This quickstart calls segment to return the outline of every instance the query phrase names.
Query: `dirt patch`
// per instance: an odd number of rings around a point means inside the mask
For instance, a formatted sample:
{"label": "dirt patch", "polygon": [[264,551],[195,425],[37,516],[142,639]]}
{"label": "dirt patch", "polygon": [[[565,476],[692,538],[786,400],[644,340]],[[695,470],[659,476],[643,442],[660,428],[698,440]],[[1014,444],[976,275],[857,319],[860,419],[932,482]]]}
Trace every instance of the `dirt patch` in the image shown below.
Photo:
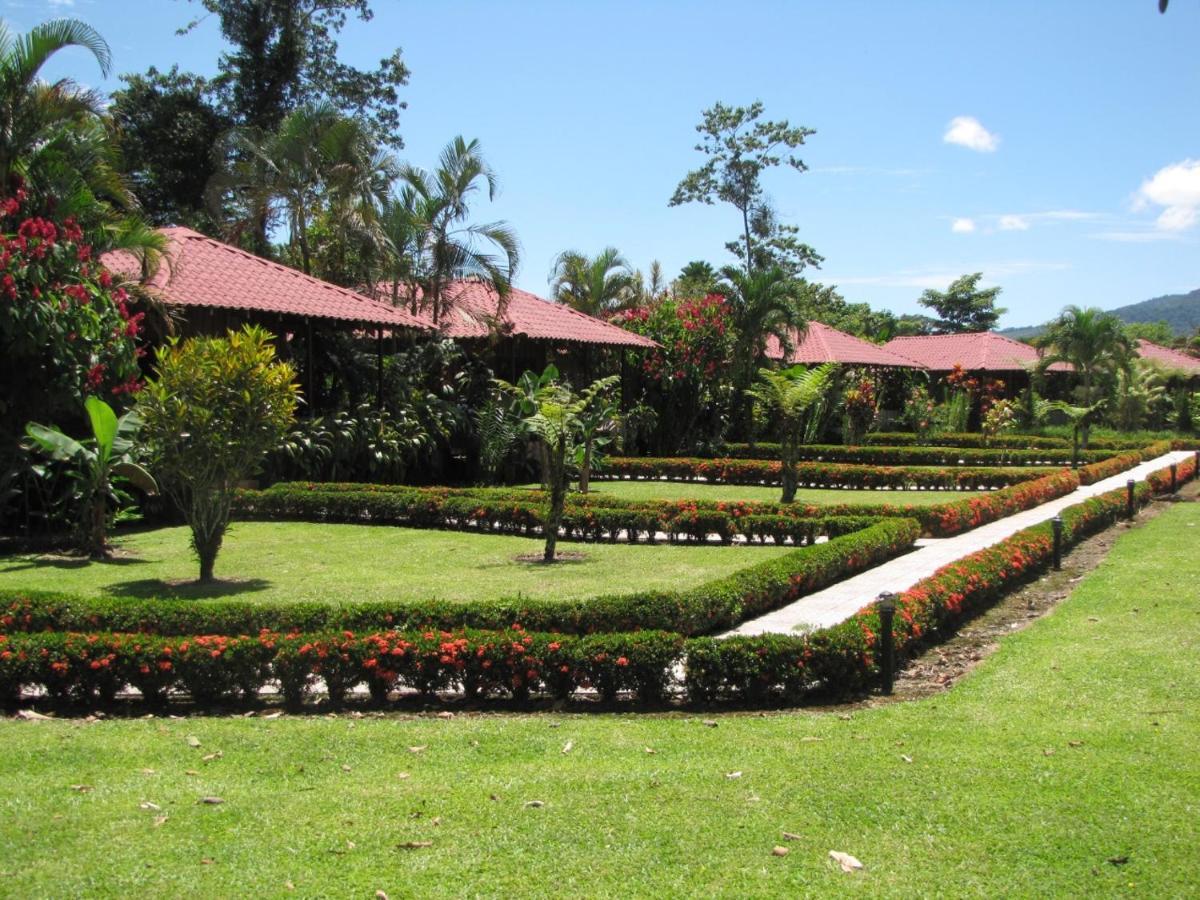
{"label": "dirt patch", "polygon": [[908,662],[897,675],[893,695],[889,697],[874,697],[865,702],[872,704],[918,699],[940,693],[968,673],[997,649],[1000,638],[1020,630],[1042,617],[1070,595],[1077,583],[1106,557],[1119,537],[1131,527],[1136,527],[1157,516],[1173,502],[1196,502],[1200,495],[1200,482],[1192,482],[1182,488],[1177,500],[1156,500],[1140,511],[1134,524],[1121,522],[1079,543],[1064,556],[1061,571],[1051,571],[1004,597],[1001,601],[964,625],[955,635]]}
{"label": "dirt patch", "polygon": [[555,554],[554,560],[547,562],[541,552],[522,554],[514,557],[515,561],[522,563],[530,563],[544,565],[552,565],[561,563],[580,562],[587,560],[587,554],[577,551],[560,551]]}

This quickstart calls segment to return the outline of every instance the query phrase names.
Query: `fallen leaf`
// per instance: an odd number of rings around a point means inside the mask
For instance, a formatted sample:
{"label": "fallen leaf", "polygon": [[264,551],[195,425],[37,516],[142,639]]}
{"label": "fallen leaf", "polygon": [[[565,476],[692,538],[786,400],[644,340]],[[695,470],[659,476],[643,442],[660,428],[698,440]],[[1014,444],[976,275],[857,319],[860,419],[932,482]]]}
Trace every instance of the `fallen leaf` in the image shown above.
{"label": "fallen leaf", "polygon": [[410,778],[411,777],[410,773],[406,772],[401,772],[396,776],[401,780]]}
{"label": "fallen leaf", "polygon": [[146,775],[152,775],[157,774],[155,769],[149,768],[144,768],[141,770],[141,774]]}
{"label": "fallen leaf", "polygon": [[569,741],[562,747],[562,754],[566,754],[570,753],[573,748],[573,741]]}
{"label": "fallen leaf", "polygon": [[214,860],[210,858],[202,858],[201,863],[204,865],[213,865]]}
{"label": "fallen leaf", "polygon": [[385,892],[381,890],[377,890],[375,893],[375,900],[389,900],[388,896]]}
{"label": "fallen leaf", "polygon": [[1072,740],[1067,742],[1069,747],[1076,748],[1083,746],[1084,741],[1080,740]]}
{"label": "fallen leaf", "polygon": [[189,746],[193,748],[197,748],[201,746],[201,742],[195,735],[189,735],[186,737],[186,741]]}
{"label": "fallen leaf", "polygon": [[798,834],[785,831],[783,831],[782,836],[784,840],[793,841],[797,841],[802,840],[802,836]]}
{"label": "fallen leaf", "polygon": [[200,772],[196,770],[192,770],[188,769],[190,770],[186,770],[185,774],[189,776],[199,776]]}
{"label": "fallen leaf", "polygon": [[161,807],[155,803],[148,801],[144,801],[140,804],[140,808],[144,810],[151,810],[160,811]]}
{"label": "fallen leaf", "polygon": [[822,738],[814,736],[805,736],[800,739],[801,742],[809,743],[810,742],[819,742],[823,740]]}
{"label": "fallen leaf", "polygon": [[19,710],[15,715],[16,718],[22,720],[47,720],[53,717],[45,715],[33,710]]}
{"label": "fallen leaf", "polygon": [[85,784],[74,784],[70,786],[72,790],[81,793],[87,793],[92,791],[93,787],[89,785]]}
{"label": "fallen leaf", "polygon": [[219,751],[213,753],[202,756],[202,761],[206,761],[205,762],[217,760],[223,758],[223,752]]}
{"label": "fallen leaf", "polygon": [[419,849],[428,848],[433,846],[433,842],[428,840],[422,841],[408,841],[397,845],[401,849]]}
{"label": "fallen leaf", "polygon": [[431,825],[436,826],[434,827],[440,826],[441,822],[441,818],[440,817],[434,817],[431,821]]}
{"label": "fallen leaf", "polygon": [[649,747],[645,747],[644,752],[651,755],[656,754],[657,751],[654,749]]}
{"label": "fallen leaf", "polygon": [[901,759],[906,763],[912,763],[914,759],[910,756],[906,755],[901,755]]}
{"label": "fallen leaf", "polygon": [[159,827],[163,825],[168,819],[168,815],[162,815],[154,817],[153,822],[154,827]]}
{"label": "fallen leaf", "polygon": [[456,716],[453,712],[447,711],[441,711],[436,714],[436,718],[443,719],[452,719]]}
{"label": "fallen leaf", "polygon": [[778,857],[782,857],[788,855],[790,851],[789,848],[777,845],[772,849],[772,855]]}
{"label": "fallen leaf", "polygon": [[532,801],[527,801],[524,805],[525,808],[541,808],[545,806],[544,801],[538,800],[530,800]]}
{"label": "fallen leaf", "polygon": [[293,882],[289,880],[285,882],[285,889],[291,891],[295,891],[295,886]]}
{"label": "fallen leaf", "polygon": [[1054,755],[1055,751],[1053,748],[1047,748],[1043,750],[1043,755],[1048,757]]}
{"label": "fallen leaf", "polygon": [[737,779],[742,777],[742,771],[734,771],[732,772],[726,773],[725,777],[728,779]]}
{"label": "fallen leaf", "polygon": [[340,769],[344,772],[348,772],[352,771],[352,767],[351,766],[347,764],[343,764]]}
{"label": "fallen leaf", "polygon": [[1129,857],[1126,855],[1108,857],[1107,862],[1112,865],[1117,866],[1123,866],[1129,862]]}
{"label": "fallen leaf", "polygon": [[492,801],[499,801],[501,798],[497,795],[493,793],[488,797]]}
{"label": "fallen leaf", "polygon": [[718,727],[718,722],[714,720],[703,720],[702,723],[704,726],[713,728]]}
{"label": "fallen leaf", "polygon": [[849,714],[840,714],[838,717],[840,720],[847,721],[851,720],[852,716]]}
{"label": "fallen leaf", "polygon": [[851,855],[843,852],[831,850],[829,853],[830,858],[837,862],[845,873],[849,873],[863,868],[863,865],[858,859]]}
{"label": "fallen leaf", "polygon": [[414,753],[418,753],[422,752],[426,750],[428,745],[421,745],[419,746],[411,746],[408,748],[409,752]]}
{"label": "fallen leaf", "polygon": [[202,804],[213,805],[218,805],[224,803],[223,798],[212,796],[206,796],[200,798],[198,802]]}
{"label": "fallen leaf", "polygon": [[280,711],[276,711],[265,715],[262,718],[270,720],[276,719],[282,716],[284,714]]}

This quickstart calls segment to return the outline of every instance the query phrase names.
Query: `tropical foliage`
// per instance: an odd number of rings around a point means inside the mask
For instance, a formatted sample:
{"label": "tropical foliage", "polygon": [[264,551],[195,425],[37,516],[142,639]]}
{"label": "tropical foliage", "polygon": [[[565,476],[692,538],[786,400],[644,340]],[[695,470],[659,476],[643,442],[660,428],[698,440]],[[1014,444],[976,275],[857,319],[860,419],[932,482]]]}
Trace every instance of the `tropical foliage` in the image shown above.
{"label": "tropical foliage", "polygon": [[760,370],[760,382],[749,389],[752,397],[778,424],[781,439],[782,489],[781,502],[790,504],[794,499],[798,485],[797,466],[800,445],[811,439],[814,412],[826,398],[834,383],[837,367],[831,363],[811,368],[796,366],[780,371],[765,369]]}

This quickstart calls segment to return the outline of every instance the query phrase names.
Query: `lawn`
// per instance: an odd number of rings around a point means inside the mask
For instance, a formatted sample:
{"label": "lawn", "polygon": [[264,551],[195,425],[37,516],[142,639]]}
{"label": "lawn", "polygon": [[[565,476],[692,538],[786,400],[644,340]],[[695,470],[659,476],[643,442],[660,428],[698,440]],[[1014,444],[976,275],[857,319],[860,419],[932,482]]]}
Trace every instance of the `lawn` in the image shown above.
{"label": "lawn", "polygon": [[[1010,636],[977,671],[940,697],[873,708],[761,715],[462,715],[449,719],[323,717],[154,719],[0,724],[0,846],[0,891],[11,896],[279,896],[552,896],[918,896],[1194,895],[1200,780],[1194,756],[1200,737],[1200,668],[1196,667],[1200,558],[1193,550],[1200,506],[1188,503],[1123,536],[1111,556],[1053,614]],[[845,875],[827,858],[830,850],[850,852],[866,867]]]}
{"label": "lawn", "polygon": [[697,584],[795,548],[764,546],[697,547],[560,542],[559,551],[583,553],[584,559],[547,566],[516,560],[519,555],[540,554],[543,544],[540,540],[509,536],[394,527],[339,524],[239,522],[231,530],[217,560],[216,575],[225,582],[206,587],[194,583],[198,570],[189,548],[189,533],[185,527],[133,532],[117,538],[118,555],[108,563],[52,556],[10,556],[0,558],[0,587],[59,590],[88,595],[170,596],[188,598],[231,596],[262,602],[305,599],[372,600],[472,599],[521,595],[565,599],[652,588],[664,589]]}
{"label": "lawn", "polygon": [[[592,481],[590,490],[597,494],[637,500],[664,500],[691,499],[720,501],[743,500],[779,502],[781,488],[764,486],[714,485],[693,482],[624,480],[626,481]],[[795,500],[800,503],[821,505],[860,504],[928,505],[946,502],[986,493],[977,491],[905,491],[883,490],[817,489],[799,489]]]}

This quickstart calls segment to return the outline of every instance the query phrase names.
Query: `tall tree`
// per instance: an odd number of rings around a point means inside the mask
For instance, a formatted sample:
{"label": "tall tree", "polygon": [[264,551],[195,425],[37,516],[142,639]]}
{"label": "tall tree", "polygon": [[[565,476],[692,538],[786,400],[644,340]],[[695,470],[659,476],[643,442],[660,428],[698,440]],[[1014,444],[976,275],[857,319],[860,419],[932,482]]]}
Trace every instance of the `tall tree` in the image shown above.
{"label": "tall tree", "polygon": [[632,299],[634,279],[627,262],[617,249],[609,246],[592,258],[576,250],[566,250],[556,258],[550,280],[555,300],[590,315],[597,315],[617,309]]}
{"label": "tall tree", "polygon": [[122,172],[129,178],[147,219],[156,225],[186,225],[215,234],[216,226],[207,207],[205,193],[209,180],[219,171],[220,163],[212,151],[220,138],[233,124],[231,119],[215,102],[210,82],[200,76],[180,72],[176,66],[163,73],[152,67],[144,74],[122,75],[125,86],[113,93],[109,113],[113,121]]}
{"label": "tall tree", "polygon": [[405,298],[415,310],[426,309],[437,323],[453,302],[452,281],[467,278],[480,279],[495,291],[499,298],[498,315],[503,311],[519,261],[519,246],[514,230],[504,221],[480,224],[470,223],[470,202],[474,194],[485,188],[490,201],[497,192],[497,177],[483,157],[478,139],[467,142],[459,135],[441,153],[437,170],[430,172],[411,166],[402,167],[400,175],[401,189],[397,218],[390,227],[402,244],[394,247],[390,265],[393,293],[398,294],[400,280],[406,282]]}
{"label": "tall tree", "polygon": [[933,326],[935,333],[959,333],[991,330],[1006,309],[995,306],[995,302],[1002,289],[998,287],[983,289],[977,287],[983,273],[976,273],[964,275],[952,282],[945,292],[927,288],[918,301],[921,306],[934,310],[938,317]]}
{"label": "tall tree", "polygon": [[[221,33],[232,47],[218,59],[220,74],[215,82],[223,95],[229,112],[237,124],[272,131],[299,105],[329,102],[346,115],[363,119],[378,139],[398,149],[403,146],[398,132],[399,112],[406,105],[399,101],[398,88],[407,84],[409,74],[399,48],[373,71],[361,70],[339,61],[337,37],[351,15],[366,23],[374,17],[368,0],[198,0],[207,12],[218,17]],[[198,22],[191,22],[183,31],[190,31]]]}
{"label": "tall tree", "polygon": [[685,265],[676,279],[673,288],[675,295],[683,297],[697,297],[706,296],[716,291],[720,280],[720,276],[716,269],[708,262],[701,260],[694,260]]}
{"label": "tall tree", "polygon": [[820,258],[809,246],[799,243],[793,226],[780,226],[761,182],[764,171],[784,165],[802,173],[807,167],[799,157],[790,152],[801,146],[815,131],[804,127],[791,127],[788,122],[759,121],[765,107],[757,101],[746,107],[731,107],[719,102],[702,113],[702,121],[696,128],[702,139],[694,148],[708,158],[701,167],[689,172],[679,184],[669,202],[670,207],[697,201],[709,205],[719,201],[734,206],[742,217],[742,235],[731,247],[749,274],[756,269],[776,264],[796,275],[806,266],[819,264]]}

